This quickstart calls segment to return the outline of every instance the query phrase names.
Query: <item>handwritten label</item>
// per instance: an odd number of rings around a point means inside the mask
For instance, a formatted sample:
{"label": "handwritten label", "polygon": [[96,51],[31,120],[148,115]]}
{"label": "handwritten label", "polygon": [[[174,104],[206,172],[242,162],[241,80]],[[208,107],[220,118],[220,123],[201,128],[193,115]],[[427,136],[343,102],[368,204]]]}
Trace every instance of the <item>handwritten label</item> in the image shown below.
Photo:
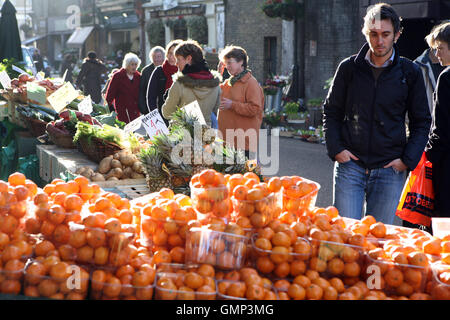
{"label": "handwritten label", "polygon": [[43,87],[34,82],[28,82],[27,85],[27,99],[31,101],[34,101],[43,106],[46,102],[46,89]]}
{"label": "handwritten label", "polygon": [[52,94],[48,97],[48,100],[51,105],[56,112],[60,112],[62,110],[71,102],[78,97],[79,93],[75,90],[73,86],[70,82],[66,82],[65,84]]}
{"label": "handwritten label", "polygon": [[149,113],[142,117],[142,123],[146,131],[150,138],[154,136],[162,133],[165,134],[169,134],[169,131],[160,114],[157,108]]}
{"label": "handwritten label", "polygon": [[6,71],[2,71],[1,73],[0,71],[0,82],[4,89],[5,88],[11,88],[11,80],[9,76]]}
{"label": "handwritten label", "polygon": [[90,96],[87,96],[79,103],[78,108],[79,111],[85,114],[91,114],[93,110],[92,101]]}
{"label": "handwritten label", "polygon": [[206,125],[206,122],[200,107],[198,103],[198,101],[195,101],[191,103],[183,107],[183,108],[186,112],[188,114],[197,118],[200,124],[205,125]]}
{"label": "handwritten label", "polygon": [[28,74],[27,72],[18,67],[14,65],[12,65],[12,69],[17,72],[21,74],[23,73]]}
{"label": "handwritten label", "polygon": [[142,120],[143,116],[142,114],[141,116],[135,119],[131,122],[126,125],[123,130],[124,130],[125,133],[128,134],[131,132],[134,132],[140,128],[142,124]]}

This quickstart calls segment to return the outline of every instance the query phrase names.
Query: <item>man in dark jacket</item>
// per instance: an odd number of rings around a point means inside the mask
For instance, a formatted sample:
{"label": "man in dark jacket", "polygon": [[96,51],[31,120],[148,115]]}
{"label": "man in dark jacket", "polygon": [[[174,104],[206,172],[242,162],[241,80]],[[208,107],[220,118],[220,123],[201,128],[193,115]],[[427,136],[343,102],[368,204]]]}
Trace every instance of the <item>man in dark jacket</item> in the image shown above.
{"label": "man in dark jacket", "polygon": [[97,59],[96,53],[92,51],[88,53],[88,57],[84,61],[82,65],[81,70],[77,78],[76,83],[77,87],[83,86],[83,92],[86,96],[90,95],[93,102],[96,103],[100,103],[102,98],[101,93],[101,88],[103,81],[102,76],[107,73],[107,68],[102,62]]}
{"label": "man in dark jacket", "polygon": [[[408,170],[412,170],[417,166],[426,145],[431,119],[422,75],[419,67],[405,58],[401,58],[395,43],[401,35],[400,18],[390,5],[378,4],[368,9],[363,30],[367,42],[358,55],[345,59],[339,66],[324,105],[324,125],[326,142],[329,157],[336,162],[334,177],[334,204],[343,216],[358,219],[362,219],[364,203],[366,199],[366,214],[372,215],[379,221],[389,224],[394,224],[395,213],[406,178]],[[406,137],[405,118],[407,112],[409,117],[410,138]]]}
{"label": "man in dark jacket", "polygon": [[140,86],[139,91],[139,109],[142,114],[146,114],[150,111],[147,106],[146,99],[147,90],[152,74],[156,67],[162,65],[165,59],[165,49],[159,46],[154,46],[150,51],[149,56],[151,63],[143,68],[141,74]]}
{"label": "man in dark jacket", "polygon": [[432,162],[433,168],[432,172],[433,186],[435,194],[435,209],[434,216],[439,217],[450,217],[450,203],[449,199],[450,191],[450,21],[436,28],[427,38],[429,45],[436,50],[436,54],[442,66],[447,67],[439,76],[437,83],[434,100],[433,123],[429,143],[427,147],[427,158]]}

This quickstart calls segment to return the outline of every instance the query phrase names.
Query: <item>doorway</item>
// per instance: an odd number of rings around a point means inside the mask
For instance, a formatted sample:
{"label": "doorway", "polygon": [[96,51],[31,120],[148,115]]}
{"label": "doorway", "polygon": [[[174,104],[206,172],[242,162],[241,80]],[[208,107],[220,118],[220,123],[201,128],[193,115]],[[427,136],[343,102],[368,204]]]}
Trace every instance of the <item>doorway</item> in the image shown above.
{"label": "doorway", "polygon": [[425,38],[430,32],[437,23],[434,19],[404,19],[402,22],[403,32],[399,39],[397,43],[398,47],[399,47],[400,55],[409,58],[410,60],[414,60],[422,54],[428,47]]}

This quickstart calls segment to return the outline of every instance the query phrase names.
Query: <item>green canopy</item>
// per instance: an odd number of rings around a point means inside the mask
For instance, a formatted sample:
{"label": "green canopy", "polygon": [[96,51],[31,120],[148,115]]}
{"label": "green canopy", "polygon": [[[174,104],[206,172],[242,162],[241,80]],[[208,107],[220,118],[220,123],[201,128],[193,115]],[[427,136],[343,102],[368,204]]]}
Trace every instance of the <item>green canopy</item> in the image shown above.
{"label": "green canopy", "polygon": [[0,28],[0,63],[5,59],[15,58],[19,61],[23,61],[23,57],[22,53],[20,36],[16,16],[16,10],[9,0],[6,0],[1,9]]}

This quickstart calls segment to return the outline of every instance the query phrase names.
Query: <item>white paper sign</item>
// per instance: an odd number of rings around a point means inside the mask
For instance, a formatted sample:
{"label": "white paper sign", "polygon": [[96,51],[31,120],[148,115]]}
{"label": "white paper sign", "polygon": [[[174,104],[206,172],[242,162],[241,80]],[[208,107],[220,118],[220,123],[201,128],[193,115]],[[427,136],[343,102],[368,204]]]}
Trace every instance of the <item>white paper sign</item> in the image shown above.
{"label": "white paper sign", "polygon": [[125,133],[128,134],[131,132],[134,132],[140,128],[142,124],[142,120],[143,116],[142,114],[141,116],[135,119],[131,122],[126,125],[123,130],[124,130]]}
{"label": "white paper sign", "polygon": [[188,114],[197,118],[200,124],[205,125],[206,125],[206,122],[200,107],[198,103],[198,101],[195,101],[191,103],[183,107],[183,108],[186,112]]}
{"label": "white paper sign", "polygon": [[142,123],[146,131],[150,138],[155,135],[157,135],[161,133],[165,134],[169,134],[169,131],[160,114],[157,108],[149,113],[142,117]]}
{"label": "white paper sign", "polygon": [[432,224],[433,236],[440,238],[444,238],[446,236],[450,234],[450,218],[432,218]]}
{"label": "white paper sign", "polygon": [[5,88],[11,88],[11,80],[9,76],[6,71],[2,71],[1,73],[0,71],[0,82],[4,89]]}
{"label": "white paper sign", "polygon": [[79,111],[85,114],[91,114],[93,110],[92,101],[90,96],[87,96],[79,103],[78,108]]}
{"label": "white paper sign", "polygon": [[27,72],[18,67],[14,65],[12,65],[12,69],[15,71],[20,73],[21,74],[23,73],[28,74]]}
{"label": "white paper sign", "polygon": [[62,78],[62,82],[66,81],[66,78],[68,70],[67,68],[64,73]]}
{"label": "white paper sign", "polygon": [[60,112],[62,110],[71,102],[75,99],[78,98],[79,93],[75,90],[73,86],[70,82],[66,82],[65,84],[47,98],[47,99],[53,108],[56,112]]}

